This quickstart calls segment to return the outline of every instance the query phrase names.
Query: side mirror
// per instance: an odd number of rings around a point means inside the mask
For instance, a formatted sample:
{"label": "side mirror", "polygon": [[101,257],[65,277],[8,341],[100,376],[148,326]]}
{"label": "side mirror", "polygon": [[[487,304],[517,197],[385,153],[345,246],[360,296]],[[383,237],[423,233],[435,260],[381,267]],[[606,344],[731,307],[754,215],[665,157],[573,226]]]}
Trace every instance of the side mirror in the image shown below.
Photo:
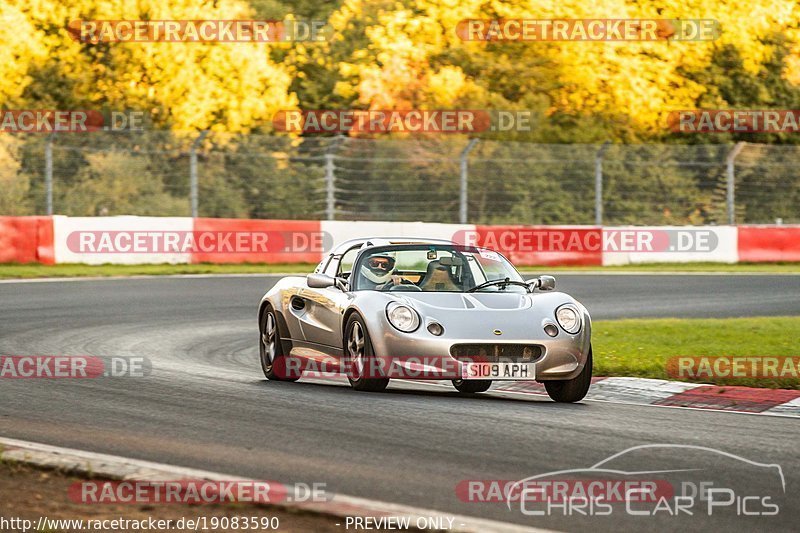
{"label": "side mirror", "polygon": [[336,282],[335,278],[329,276],[325,274],[313,273],[307,275],[307,283],[308,287],[313,288],[325,288],[335,286]]}
{"label": "side mirror", "polygon": [[539,284],[538,287],[541,291],[547,291],[554,290],[556,286],[556,281],[554,277],[549,275],[543,275],[538,277]]}

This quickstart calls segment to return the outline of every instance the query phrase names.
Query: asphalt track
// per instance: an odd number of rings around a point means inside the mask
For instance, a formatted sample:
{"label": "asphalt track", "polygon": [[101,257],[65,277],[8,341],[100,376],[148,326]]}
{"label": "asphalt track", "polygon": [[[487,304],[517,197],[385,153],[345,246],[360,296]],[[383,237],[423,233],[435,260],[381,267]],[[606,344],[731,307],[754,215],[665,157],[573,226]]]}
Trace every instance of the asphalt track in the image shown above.
{"label": "asphalt track", "polygon": [[[444,385],[397,382],[384,394],[356,393],[341,380],[288,383],[266,382],[258,368],[255,305],[274,277],[222,277],[218,278],[160,278],[0,284],[0,355],[54,355],[147,356],[153,365],[149,377],[81,380],[0,380],[0,434],[4,436],[251,477],[289,482],[326,483],[329,491],[535,526],[572,531],[614,531],[624,527],[640,530],[706,530],[710,527],[738,530],[796,530],[800,497],[800,422],[790,418],[591,402],[562,406],[537,397],[496,393],[463,398]],[[618,510],[607,517],[529,516],[498,503],[465,503],[457,497],[456,486],[464,480],[514,480],[555,470],[586,467],[633,446],[660,443],[712,447],[753,461],[781,465],[787,484],[777,517],[743,517],[731,512],[685,517],[631,517]],[[800,276],[558,275],[559,288],[572,293],[589,308],[594,317],[800,315]],[[688,450],[681,453],[682,468],[705,469],[713,482],[735,488],[737,495],[772,493],[775,481],[760,468],[742,468],[743,462]],[[626,466],[637,471],[654,469],[654,457],[638,458]]]}

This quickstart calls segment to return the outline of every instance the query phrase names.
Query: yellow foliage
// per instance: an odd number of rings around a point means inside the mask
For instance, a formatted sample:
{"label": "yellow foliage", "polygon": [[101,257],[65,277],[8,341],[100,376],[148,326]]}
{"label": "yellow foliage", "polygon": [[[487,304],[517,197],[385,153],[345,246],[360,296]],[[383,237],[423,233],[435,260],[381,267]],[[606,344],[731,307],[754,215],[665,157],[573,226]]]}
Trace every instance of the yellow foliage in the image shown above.
{"label": "yellow foliage", "polygon": [[[553,80],[555,89],[548,89],[550,112],[560,111],[575,114],[627,114],[635,128],[647,133],[663,130],[665,115],[672,110],[691,108],[705,89],[681,75],[681,69],[698,70],[707,66],[714,51],[729,43],[741,51],[747,70],[756,73],[775,51],[765,38],[777,32],[795,38],[799,20],[798,5],[794,0],[661,0],[638,2],[628,0],[608,0],[598,3],[581,0],[486,1],[478,0],[421,0],[401,2],[377,2],[366,0],[347,0],[330,20],[336,31],[345,39],[357,18],[369,20],[366,30],[369,57],[365,58],[362,49],[340,62],[340,73],[353,78],[360,104],[375,108],[440,106],[455,105],[460,96],[481,93],[478,89],[494,81],[465,75],[459,66],[432,61],[438,56],[457,50],[471,58],[488,64],[501,58],[503,47],[511,50],[511,59],[521,56],[543,60],[543,77]],[[494,43],[461,41],[455,31],[458,21],[469,18],[482,19],[513,18],[594,18],[717,19],[721,27],[721,36],[715,41],[601,42],[552,42]],[[800,80],[800,63],[795,56],[789,62],[785,76],[795,84]],[[518,82],[524,89],[539,90],[525,85],[534,73],[520,69]],[[350,94],[346,86],[338,85],[341,95]]]}
{"label": "yellow foliage", "polygon": [[[155,124],[181,130],[208,129],[237,132],[268,124],[277,110],[296,107],[296,99],[288,90],[291,78],[286,68],[272,62],[268,55],[269,44],[249,43],[117,43],[94,45],[77,43],[65,31],[70,21],[136,19],[166,20],[175,19],[252,19],[253,15],[247,3],[240,0],[184,0],[165,2],[158,0],[107,0],[100,2],[89,0],[10,0],[12,9],[16,9],[33,29],[22,40],[32,46],[36,43],[46,51],[45,58],[28,53],[19,66],[21,73],[11,78],[16,81],[48,64],[54,66],[63,80],[51,80],[52,90],[39,91],[56,95],[65,84],[72,87],[68,101],[41,103],[116,109],[135,109],[148,111]],[[0,86],[0,95],[7,94]]]}

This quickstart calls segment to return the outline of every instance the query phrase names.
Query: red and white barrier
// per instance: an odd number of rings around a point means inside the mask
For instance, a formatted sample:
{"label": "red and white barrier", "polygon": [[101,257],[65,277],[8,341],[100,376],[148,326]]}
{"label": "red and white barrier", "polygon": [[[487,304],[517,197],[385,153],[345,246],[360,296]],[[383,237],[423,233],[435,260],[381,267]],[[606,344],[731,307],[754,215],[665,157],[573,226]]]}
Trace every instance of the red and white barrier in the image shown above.
{"label": "red and white barrier", "polygon": [[28,217],[18,217],[0,216],[0,263],[28,263],[35,262],[49,264],[54,263],[53,244],[53,226],[51,217],[32,216]]}
{"label": "red and white barrier", "polygon": [[602,228],[590,226],[495,226],[477,225],[474,230],[474,236],[471,240],[465,233],[465,239],[455,238],[458,243],[477,245],[501,251],[514,265],[570,265],[587,266],[603,264]]}
{"label": "red and white barrier", "polygon": [[[198,240],[216,234],[221,235],[210,248],[201,249],[191,255],[191,263],[316,263],[320,261],[326,245],[320,221],[285,220],[216,219],[209,218],[196,218],[193,229]],[[226,242],[221,242],[226,236],[230,237]]]}
{"label": "red and white barrier", "polygon": [[163,240],[166,233],[171,232],[176,235],[185,235],[193,231],[193,220],[189,217],[150,217],[128,216],[106,217],[70,217],[58,215],[52,217],[53,221],[55,263],[111,264],[171,264],[190,263],[192,253],[181,251],[180,246],[168,251],[158,243]]}
{"label": "red and white barrier", "polygon": [[739,226],[737,243],[738,255],[738,260],[744,262],[800,262],[800,224],[791,226]]}
{"label": "red and white barrier", "polygon": [[550,265],[609,265],[682,262],[800,262],[800,226],[657,226],[653,227],[541,226],[504,225],[500,226],[407,222],[260,220],[175,217],[78,217],[54,216],[50,217],[0,217],[0,263],[17,262],[105,264],[214,263],[317,263],[332,245],[348,239],[371,236],[437,238],[455,241],[460,244],[483,246],[501,251],[515,264],[521,266]]}
{"label": "red and white barrier", "polygon": [[338,243],[351,239],[373,237],[413,237],[452,240],[454,236],[462,232],[475,230],[475,225],[467,225],[436,223],[412,222],[382,222],[360,221],[321,221],[321,230],[331,238],[334,243]]}
{"label": "red and white barrier", "polygon": [[628,226],[626,227],[603,227],[605,241],[602,259],[603,266],[614,265],[657,263],[676,263],[699,262],[734,263],[738,262],[737,245],[737,226]]}

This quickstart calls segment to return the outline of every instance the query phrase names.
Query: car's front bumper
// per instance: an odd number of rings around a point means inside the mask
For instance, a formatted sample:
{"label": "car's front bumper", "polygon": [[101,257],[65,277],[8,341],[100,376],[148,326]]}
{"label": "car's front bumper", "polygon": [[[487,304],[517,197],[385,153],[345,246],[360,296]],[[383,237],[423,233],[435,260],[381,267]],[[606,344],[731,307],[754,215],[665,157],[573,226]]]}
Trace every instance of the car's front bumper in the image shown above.
{"label": "car's front bumper", "polygon": [[445,333],[441,336],[432,335],[426,328],[428,320],[423,322],[415,332],[405,333],[398,331],[387,322],[382,335],[372,337],[372,342],[376,357],[380,360],[381,367],[393,370],[394,374],[413,379],[461,379],[461,364],[451,354],[451,348],[457,344],[516,344],[535,345],[541,347],[541,354],[534,359],[536,380],[558,380],[571,379],[579,374],[587,360],[591,344],[591,322],[584,310],[582,329],[576,334],[569,334],[559,327],[556,337],[549,337],[543,330],[544,324],[556,322],[547,318],[541,320],[541,324],[519,324],[517,320],[503,320],[498,316],[498,323],[460,328],[455,321],[445,325]]}

